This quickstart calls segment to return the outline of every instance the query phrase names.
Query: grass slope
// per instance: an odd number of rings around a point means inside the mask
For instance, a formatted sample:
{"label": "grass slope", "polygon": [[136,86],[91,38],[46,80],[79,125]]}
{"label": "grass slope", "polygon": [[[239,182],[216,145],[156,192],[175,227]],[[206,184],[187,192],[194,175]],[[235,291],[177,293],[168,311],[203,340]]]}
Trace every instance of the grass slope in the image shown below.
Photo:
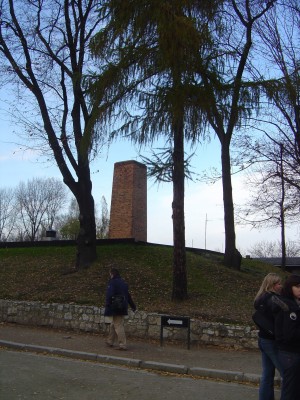
{"label": "grass slope", "polygon": [[147,246],[139,244],[113,244],[98,246],[98,261],[88,269],[74,273],[70,273],[77,250],[73,247],[42,247],[7,249],[0,249],[0,299],[6,299],[81,304],[103,306],[108,278],[109,263],[113,262],[117,264],[123,278],[128,282],[132,296],[139,310],[177,315],[187,315],[208,321],[232,322],[237,323],[252,323],[253,299],[265,275],[270,272],[282,273],[277,268],[251,260],[243,259],[241,271],[237,271],[224,267],[219,259],[215,256],[205,257],[187,252],[188,289],[189,299],[183,302],[176,303],[171,301],[172,282],[172,261],[173,253],[171,247],[157,246]]}

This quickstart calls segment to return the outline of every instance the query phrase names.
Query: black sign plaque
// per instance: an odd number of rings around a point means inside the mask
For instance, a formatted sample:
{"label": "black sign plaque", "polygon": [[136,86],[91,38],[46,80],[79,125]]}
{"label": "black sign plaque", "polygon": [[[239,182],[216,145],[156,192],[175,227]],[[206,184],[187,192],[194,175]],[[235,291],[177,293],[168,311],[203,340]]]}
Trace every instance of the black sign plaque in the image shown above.
{"label": "black sign plaque", "polygon": [[190,319],[189,317],[185,317],[171,316],[163,315],[165,316],[161,316],[161,326],[160,337],[160,341],[161,347],[163,344],[163,327],[168,328],[166,327],[173,328],[183,328],[187,329],[187,345],[189,350],[190,348]]}

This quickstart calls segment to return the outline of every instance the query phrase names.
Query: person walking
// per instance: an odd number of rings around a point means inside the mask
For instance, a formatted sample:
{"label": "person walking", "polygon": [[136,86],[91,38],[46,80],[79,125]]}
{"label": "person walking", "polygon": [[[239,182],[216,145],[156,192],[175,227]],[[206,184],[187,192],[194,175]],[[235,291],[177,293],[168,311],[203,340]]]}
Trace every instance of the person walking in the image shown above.
{"label": "person walking", "polygon": [[[259,330],[258,335],[258,345],[261,352],[262,362],[262,373],[259,390],[259,400],[274,400],[274,378],[276,369],[282,374],[278,354],[278,349],[275,340],[275,319],[273,313],[273,304],[274,296],[280,295],[282,288],[282,284],[281,277],[275,273],[269,273],[263,280],[254,300],[254,308],[258,311],[253,316],[254,321],[258,326]],[[260,317],[259,321],[254,318],[257,313]]]}
{"label": "person walking", "polygon": [[128,316],[128,304],[134,312],[136,310],[136,306],[132,299],[128,289],[128,285],[121,277],[118,269],[112,267],[110,270],[110,278],[106,293],[105,310],[104,317],[110,317],[110,324],[109,335],[106,342],[107,346],[113,347],[116,340],[118,341],[118,347],[115,349],[122,350],[127,350],[126,336],[124,326],[124,319],[127,314]]}
{"label": "person walking", "polygon": [[276,340],[279,350],[279,360],[282,367],[282,387],[281,400],[300,400],[300,275],[293,274],[288,277],[283,286],[281,299],[283,303],[279,304],[275,317],[275,334]]}

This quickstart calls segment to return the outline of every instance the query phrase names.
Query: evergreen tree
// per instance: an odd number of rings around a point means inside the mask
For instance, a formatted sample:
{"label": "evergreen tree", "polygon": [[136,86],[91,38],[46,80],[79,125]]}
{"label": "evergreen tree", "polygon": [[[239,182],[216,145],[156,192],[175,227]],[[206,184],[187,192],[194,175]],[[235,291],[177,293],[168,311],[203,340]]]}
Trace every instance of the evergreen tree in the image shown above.
{"label": "evergreen tree", "polygon": [[120,133],[130,136],[132,140],[140,144],[152,143],[157,137],[165,137],[172,164],[167,166],[173,185],[173,198],[172,207],[174,252],[173,261],[173,281],[172,300],[184,300],[187,296],[187,279],[185,245],[184,192],[185,169],[184,146],[186,141],[195,142],[201,133],[201,128],[206,124],[202,114],[193,103],[196,86],[199,54],[207,52],[211,42],[211,37],[207,26],[213,18],[218,7],[223,2],[209,1],[150,0],[146,1],[128,0],[130,1],[107,1],[107,8],[103,10],[107,16],[106,26],[93,40],[93,53],[101,59],[105,54],[110,61],[110,66],[99,76],[90,77],[90,92],[95,102],[98,97],[102,100],[104,90],[110,101],[111,107],[104,107],[99,103],[99,118],[111,120],[115,116],[116,110],[123,123],[112,135]]}

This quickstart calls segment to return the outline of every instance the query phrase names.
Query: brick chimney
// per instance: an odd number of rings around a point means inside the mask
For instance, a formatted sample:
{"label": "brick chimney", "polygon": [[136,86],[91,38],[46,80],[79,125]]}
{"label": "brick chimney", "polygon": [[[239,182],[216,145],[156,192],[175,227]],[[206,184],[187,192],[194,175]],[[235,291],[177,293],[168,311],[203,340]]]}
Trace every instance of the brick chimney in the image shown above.
{"label": "brick chimney", "polygon": [[114,168],[113,184],[112,191],[110,217],[109,238],[133,238],[138,241],[147,241],[147,167],[143,164],[133,160],[115,163]]}

